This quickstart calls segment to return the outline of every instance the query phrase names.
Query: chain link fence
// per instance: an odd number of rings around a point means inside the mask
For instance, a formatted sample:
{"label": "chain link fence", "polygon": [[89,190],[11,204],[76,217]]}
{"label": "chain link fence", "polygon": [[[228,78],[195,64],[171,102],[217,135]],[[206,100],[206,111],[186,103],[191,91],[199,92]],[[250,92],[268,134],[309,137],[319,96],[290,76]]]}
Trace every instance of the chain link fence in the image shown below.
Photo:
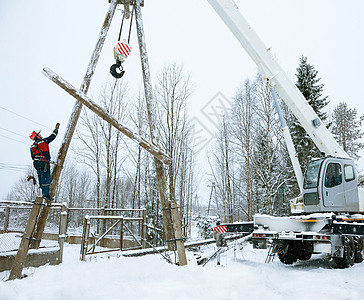
{"label": "chain link fence", "polygon": [[[0,201],[0,253],[19,249],[18,248],[29,217],[30,210],[32,209],[32,203],[27,202],[9,201]],[[83,232],[84,221],[86,216],[122,216],[127,219],[130,218],[145,218],[145,210],[141,209],[118,209],[96,208],[67,208],[67,234],[69,243],[81,243],[81,239]],[[46,224],[40,247],[47,247],[56,246],[58,242],[58,238],[61,212],[61,207],[59,204],[51,207]],[[124,232],[123,239],[132,241],[136,239],[140,240],[142,233],[142,228],[143,222],[130,222],[126,221],[124,227]],[[95,237],[105,232],[105,228],[109,226],[108,222],[101,219],[93,221],[92,232]],[[115,228],[107,234],[109,238],[120,238],[120,228]]]}
{"label": "chain link fence", "polygon": [[[33,203],[4,201],[0,203],[0,253],[17,250],[20,244],[21,238],[26,226]],[[42,241],[40,247],[52,247],[58,245],[58,238],[60,218],[60,207],[55,206],[51,208],[47,221]]]}

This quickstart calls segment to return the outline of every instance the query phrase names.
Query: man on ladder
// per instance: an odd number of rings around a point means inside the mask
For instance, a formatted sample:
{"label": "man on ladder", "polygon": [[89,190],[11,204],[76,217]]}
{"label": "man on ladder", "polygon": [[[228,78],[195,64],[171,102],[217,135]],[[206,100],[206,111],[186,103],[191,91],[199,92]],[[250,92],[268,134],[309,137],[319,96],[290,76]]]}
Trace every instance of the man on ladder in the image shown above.
{"label": "man on ladder", "polygon": [[57,123],[53,132],[49,137],[43,138],[39,130],[38,132],[34,131],[32,133],[29,137],[34,141],[30,149],[32,160],[33,158],[33,165],[37,172],[39,183],[42,190],[42,194],[43,198],[47,200],[51,200],[50,193],[50,184],[51,180],[50,175],[50,161],[51,155],[50,157],[49,143],[53,141],[56,138],[60,124]]}

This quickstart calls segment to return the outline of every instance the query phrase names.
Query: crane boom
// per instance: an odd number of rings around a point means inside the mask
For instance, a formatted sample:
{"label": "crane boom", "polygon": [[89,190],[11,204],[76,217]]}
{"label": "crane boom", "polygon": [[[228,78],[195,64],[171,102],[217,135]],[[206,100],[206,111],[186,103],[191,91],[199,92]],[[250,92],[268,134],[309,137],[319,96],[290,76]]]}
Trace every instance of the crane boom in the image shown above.
{"label": "crane boom", "polygon": [[263,78],[269,82],[271,86],[275,88],[278,93],[316,145],[320,151],[332,156],[346,158],[350,157],[335,140],[331,134],[322,122],[299,90],[275,60],[267,48],[239,11],[237,5],[231,0],[207,0],[254,61],[258,67]]}

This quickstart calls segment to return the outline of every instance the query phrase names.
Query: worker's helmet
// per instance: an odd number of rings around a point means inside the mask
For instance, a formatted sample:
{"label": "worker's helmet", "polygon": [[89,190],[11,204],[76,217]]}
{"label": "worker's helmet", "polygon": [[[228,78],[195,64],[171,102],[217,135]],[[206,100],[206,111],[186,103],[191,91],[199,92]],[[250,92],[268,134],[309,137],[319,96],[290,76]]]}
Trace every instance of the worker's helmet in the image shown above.
{"label": "worker's helmet", "polygon": [[41,131],[39,129],[38,131],[34,131],[30,134],[29,138],[32,140],[36,140],[39,139],[38,135]]}

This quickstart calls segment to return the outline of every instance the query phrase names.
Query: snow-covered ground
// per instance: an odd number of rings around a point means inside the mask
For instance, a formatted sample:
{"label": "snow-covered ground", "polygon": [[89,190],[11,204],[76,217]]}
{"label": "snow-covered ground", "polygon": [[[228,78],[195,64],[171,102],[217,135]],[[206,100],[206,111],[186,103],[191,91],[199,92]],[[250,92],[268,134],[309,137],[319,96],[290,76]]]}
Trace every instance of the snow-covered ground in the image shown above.
{"label": "snow-covered ground", "polygon": [[[318,256],[307,262],[300,262],[290,266],[282,265],[277,258],[271,264],[264,264],[266,250],[255,250],[249,245],[241,250],[237,247],[221,255],[221,265],[216,267],[216,260],[212,260],[204,267],[197,265],[192,251],[187,252],[189,264],[184,267],[168,264],[159,254],[142,257],[132,258],[102,255],[91,257],[85,262],[79,261],[79,246],[66,245],[64,261],[61,265],[26,269],[27,277],[21,280],[5,281],[9,277],[9,272],[0,273],[0,300],[29,299],[154,299],[285,299],[363,299],[364,291],[364,263],[355,265],[347,269],[335,269],[331,261]],[[211,252],[215,246],[211,245],[194,252]]]}

